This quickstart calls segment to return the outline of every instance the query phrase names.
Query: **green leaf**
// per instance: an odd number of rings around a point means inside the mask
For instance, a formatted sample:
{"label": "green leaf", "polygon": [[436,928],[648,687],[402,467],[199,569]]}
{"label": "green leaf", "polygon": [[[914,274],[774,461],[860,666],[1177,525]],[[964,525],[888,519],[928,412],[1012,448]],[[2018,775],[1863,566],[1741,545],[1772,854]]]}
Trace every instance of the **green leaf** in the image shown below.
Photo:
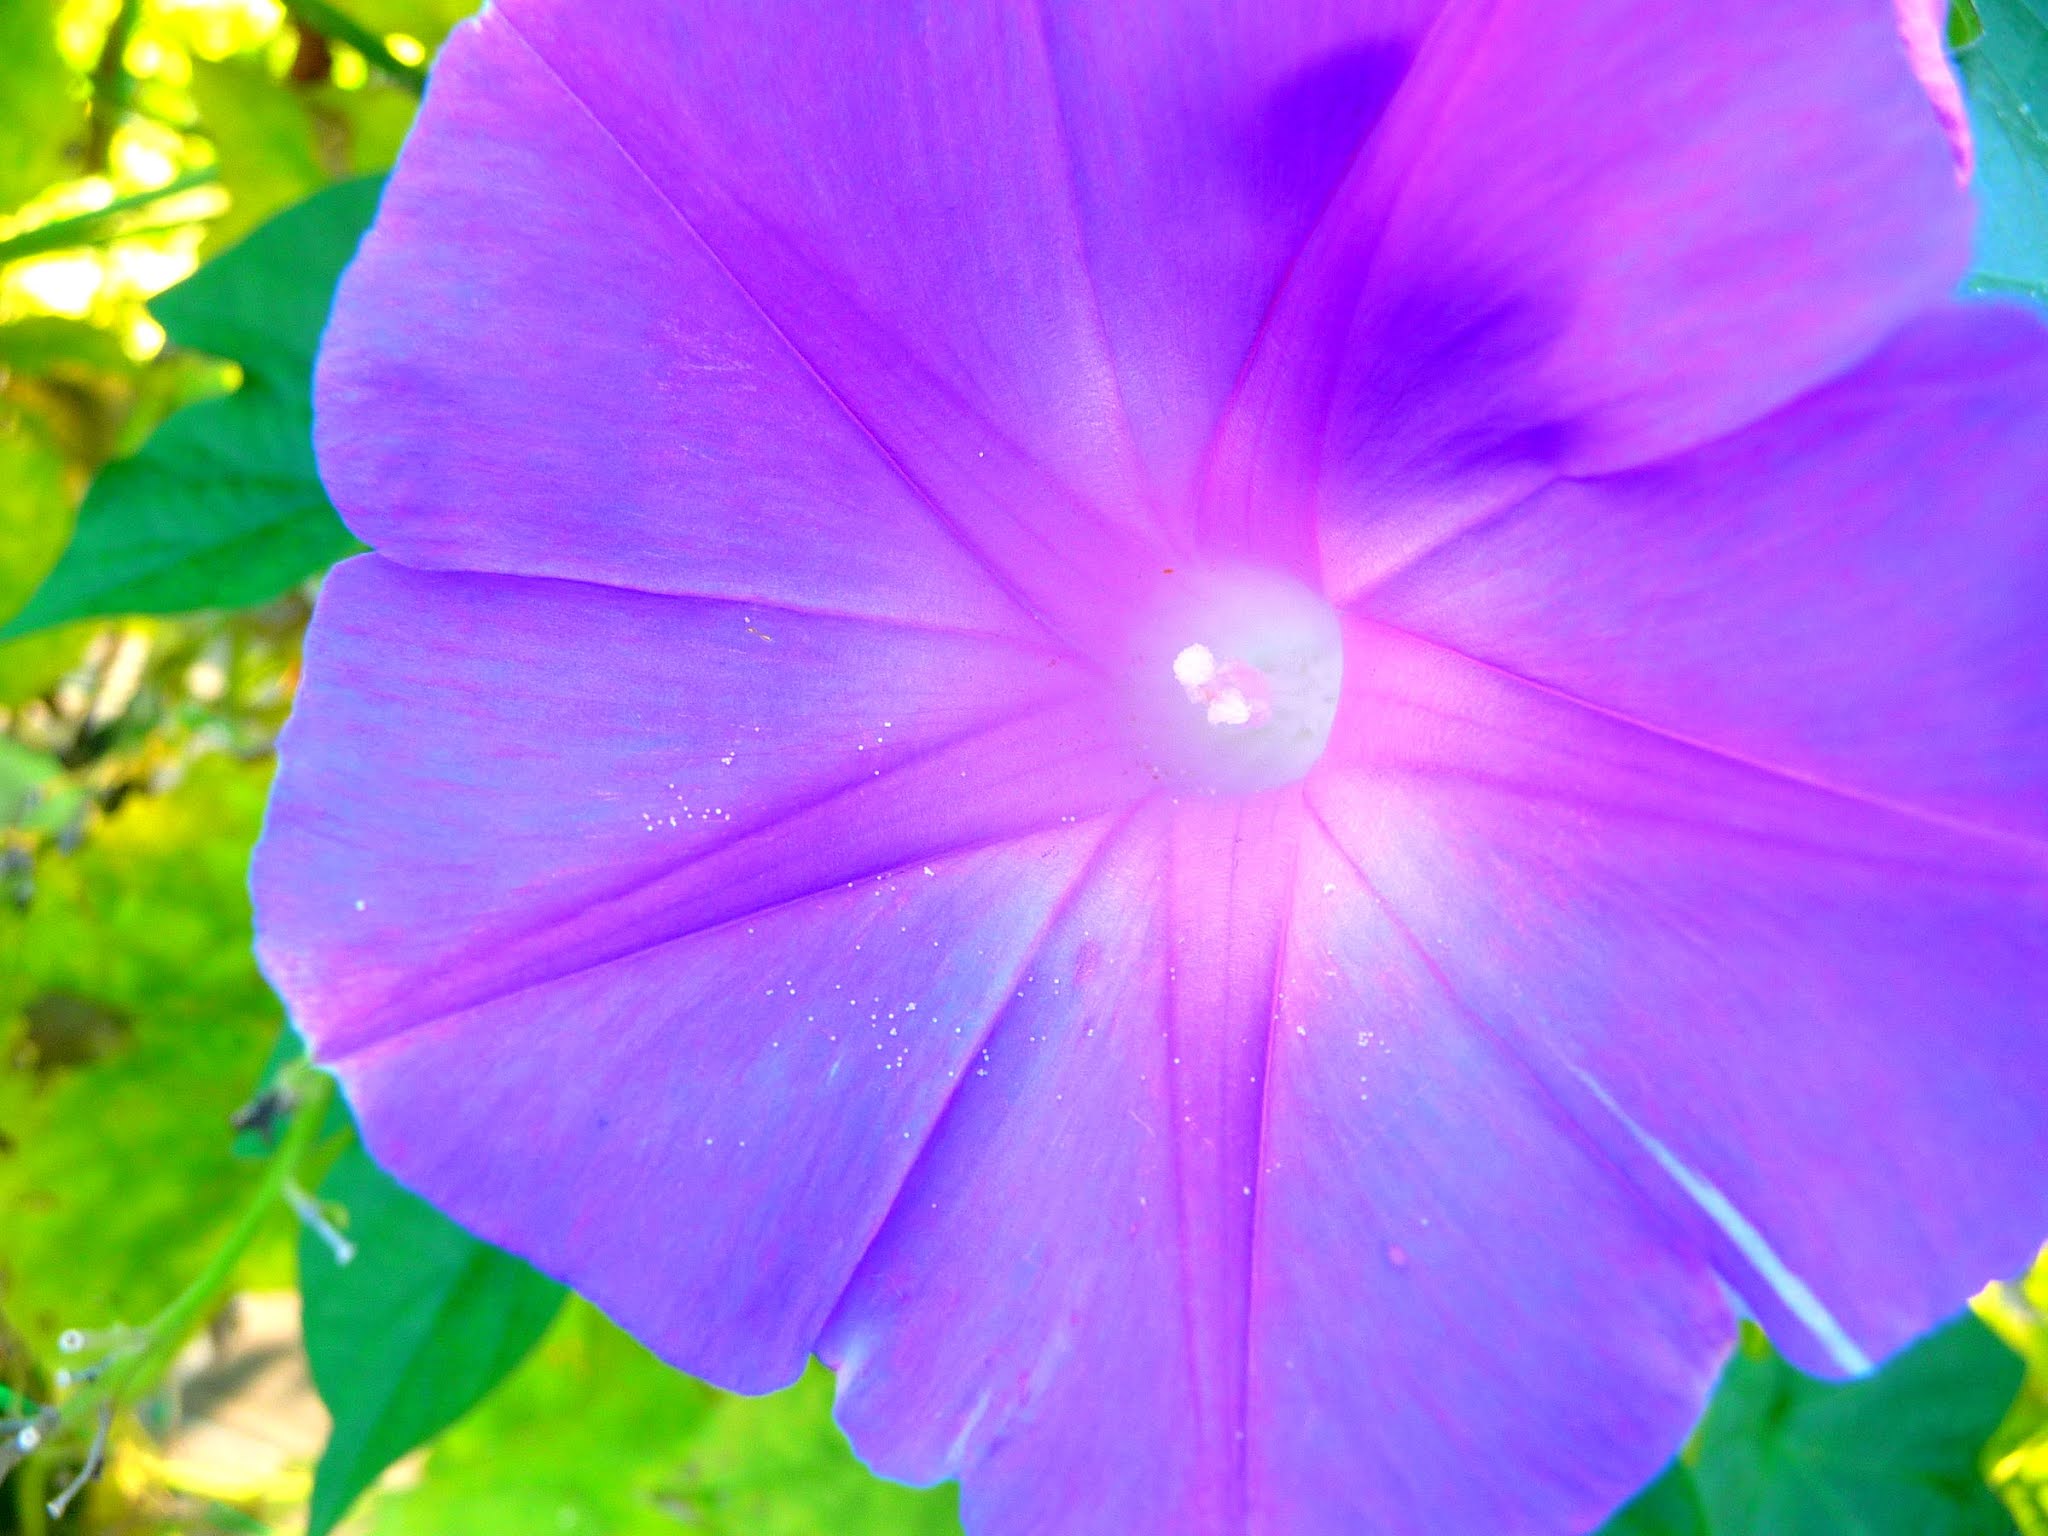
{"label": "green leaf", "polygon": [[1958,51],[1957,61],[1967,94],[1977,157],[1975,187],[1981,207],[1970,287],[1981,293],[2025,297],[2048,306],[2048,0],[1976,0],[1977,37]]}
{"label": "green leaf", "polygon": [[1709,1536],[1709,1529],[1694,1479],[1684,1463],[1676,1461],[1601,1528],[1597,1536]]}
{"label": "green leaf", "polygon": [[1713,1532],[1778,1536],[2012,1536],[2013,1520],[1981,1474],[1982,1453],[2019,1389],[2024,1370],[2018,1358],[1972,1315],[1967,1314],[1922,1339],[1868,1378],[1844,1383],[1826,1383],[1792,1369],[1751,1329],[1723,1377],[1697,1439],[1695,1477]]}
{"label": "green leaf", "polygon": [[330,187],[280,215],[245,241],[151,301],[150,309],[176,345],[229,358],[241,364],[251,377],[283,389],[296,385],[302,403],[336,284],[374,216],[382,188],[380,178],[364,178]]}
{"label": "green leaf", "polygon": [[293,208],[153,302],[151,309],[176,345],[232,359],[245,373],[235,394],[189,406],[167,420],[134,456],[107,466],[86,496],[71,543],[44,584],[0,634],[1,639],[80,618],[242,605],[270,598],[360,547],[344,528],[320,485],[311,444],[311,372],[321,330],[339,277],[374,213],[381,182],[369,178],[333,187]]}
{"label": "green leaf", "polygon": [[460,1418],[527,1355],[562,1305],[563,1290],[519,1260],[473,1237],[389,1179],[357,1144],[342,1154],[321,1187],[322,1198],[343,1208],[355,1256],[345,1266],[311,1230],[301,1236],[300,1259],[306,1346],[316,1385],[333,1418],[332,1434],[315,1476],[308,1536],[324,1536],[386,1467]]}
{"label": "green leaf", "polygon": [[364,175],[388,171],[394,164],[419,108],[419,97],[404,89],[373,80],[360,88],[346,89],[330,84],[313,88],[308,94],[316,108],[344,127],[349,174]]}

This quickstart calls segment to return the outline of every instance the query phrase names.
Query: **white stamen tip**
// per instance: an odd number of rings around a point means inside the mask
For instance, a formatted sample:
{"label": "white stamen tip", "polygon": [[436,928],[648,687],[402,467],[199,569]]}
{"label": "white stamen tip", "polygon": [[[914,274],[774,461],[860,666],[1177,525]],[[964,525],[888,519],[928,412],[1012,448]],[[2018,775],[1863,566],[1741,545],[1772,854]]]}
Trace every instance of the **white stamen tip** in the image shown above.
{"label": "white stamen tip", "polygon": [[1227,688],[1210,700],[1207,706],[1206,715],[1208,722],[1213,725],[1241,726],[1250,723],[1252,716],[1252,709],[1244,694],[1236,688]]}
{"label": "white stamen tip", "polygon": [[1174,677],[1184,688],[1197,689],[1210,682],[1214,677],[1217,669],[1214,656],[1207,646],[1198,643],[1189,645],[1179,652],[1173,663]]}

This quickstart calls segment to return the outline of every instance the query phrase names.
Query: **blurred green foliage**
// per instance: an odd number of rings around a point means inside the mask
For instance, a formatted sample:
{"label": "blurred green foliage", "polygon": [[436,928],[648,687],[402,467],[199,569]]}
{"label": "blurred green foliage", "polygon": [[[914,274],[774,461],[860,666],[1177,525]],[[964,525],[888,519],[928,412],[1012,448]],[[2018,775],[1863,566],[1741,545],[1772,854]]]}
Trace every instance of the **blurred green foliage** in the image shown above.
{"label": "blurred green foliage", "polygon": [[660,1536],[682,1532],[721,1536],[942,1536],[959,1528],[951,1490],[920,1492],[879,1482],[864,1471],[829,1421],[830,1377],[815,1366],[798,1387],[770,1398],[746,1399],[717,1393],[669,1370],[579,1299],[572,1302],[533,1358],[435,1447],[427,1477],[415,1487],[379,1498],[364,1536],[494,1536],[531,1530],[600,1536]]}
{"label": "blurred green foliage", "polygon": [[[245,863],[267,791],[269,767],[216,753],[195,761],[183,783],[163,793],[129,795],[73,856],[38,860],[33,898],[0,910],[0,1053],[0,1122],[10,1145],[0,1160],[0,1264],[5,1312],[14,1327],[47,1353],[64,1327],[141,1318],[157,1310],[206,1260],[249,1177],[222,1132],[279,1028],[280,1012],[249,958]],[[277,1285],[290,1277],[287,1250],[274,1244],[251,1270],[251,1278]]]}
{"label": "blurred green foliage", "polygon": [[[223,1247],[277,1127],[280,1012],[252,964],[245,876],[318,572],[353,546],[318,486],[309,446],[311,358],[334,283],[411,120],[425,63],[470,0],[0,0],[0,635],[0,768],[0,1390],[45,1401],[65,1363],[60,1333],[146,1320],[224,1256],[227,1292],[300,1289],[311,1382],[334,1417],[328,1445],[268,1480],[225,1480],[184,1451],[186,1364],[115,1425],[107,1474],[60,1523],[68,1531],[202,1535],[341,1530],[348,1536],[941,1535],[959,1529],[953,1492],[904,1490],[867,1475],[832,1425],[824,1371],[769,1399],[736,1399],[668,1370],[581,1301],[456,1228],[379,1172],[339,1113],[317,1140],[304,1222],[279,1205],[245,1247]],[[1686,1453],[1607,1528],[1607,1536],[1983,1536],[2048,1530],[2048,1268],[2022,1286],[1995,1287],[1964,1317],[1860,1383],[1802,1378],[1749,1333]],[[2041,0],[1967,0],[1954,35],[1976,122],[1985,200],[1975,287],[2048,301],[2048,11]],[[0,1533],[49,1530],[41,1502],[84,1454],[75,1435],[0,1487]]]}

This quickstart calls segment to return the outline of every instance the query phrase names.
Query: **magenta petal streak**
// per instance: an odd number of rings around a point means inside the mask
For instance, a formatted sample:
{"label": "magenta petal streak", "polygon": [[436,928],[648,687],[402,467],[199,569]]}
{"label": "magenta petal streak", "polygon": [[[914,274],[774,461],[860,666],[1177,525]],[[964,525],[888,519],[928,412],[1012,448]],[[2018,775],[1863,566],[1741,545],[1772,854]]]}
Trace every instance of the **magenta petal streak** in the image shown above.
{"label": "magenta petal streak", "polygon": [[878,1471],[917,1482],[957,1477],[975,1536],[1576,1536],[1654,1473],[1686,1431],[1745,1308],[1814,1369],[1856,1371],[1941,1317],[2048,1234],[2048,1038],[2037,997],[2048,963],[2048,336],[2017,312],[1949,306],[1970,215],[1897,22],[1879,0],[1772,7],[1508,1],[835,8],[681,0],[507,0],[455,35],[328,332],[317,385],[317,448],[337,506],[375,550],[328,579],[255,878],[261,959],[387,1167],[477,1231],[571,1281],[675,1364],[742,1391],[786,1384],[815,1353],[838,1371],[840,1422]]}

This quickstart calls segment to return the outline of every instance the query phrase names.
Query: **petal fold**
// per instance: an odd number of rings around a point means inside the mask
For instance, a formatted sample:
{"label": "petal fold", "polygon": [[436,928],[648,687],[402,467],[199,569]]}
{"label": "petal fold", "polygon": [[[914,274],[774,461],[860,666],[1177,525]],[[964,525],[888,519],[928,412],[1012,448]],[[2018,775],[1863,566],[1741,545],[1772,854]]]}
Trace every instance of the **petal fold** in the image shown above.
{"label": "petal fold", "polygon": [[1220,438],[1207,521],[1225,537],[1305,498],[1320,507],[1329,586],[1342,597],[1422,547],[1560,474],[1599,473],[1653,461],[1737,428],[1855,365],[1904,320],[1950,293],[1968,265],[1970,209],[1884,0],[1816,0],[1785,16],[1703,0],[1646,7],[1624,0],[1558,6],[1538,0],[1471,0],[1445,9],[1382,124],[1303,251]]}
{"label": "petal fold", "polygon": [[835,887],[1104,814],[1149,790],[1092,678],[1052,653],[979,637],[541,580],[418,572],[372,555],[337,568],[322,594],[298,706],[281,744],[282,772],[254,869],[260,958],[318,1052],[337,1056],[412,1025]]}
{"label": "petal fold", "polygon": [[2035,978],[2048,966],[2048,853],[2037,845],[1942,823],[1770,771],[1598,712],[1424,639],[1361,625],[1352,632],[1344,757],[1309,789],[1312,804],[1473,1015],[1487,1021],[1605,1156],[1625,1170],[1803,1366],[1828,1372],[1860,1368],[1948,1315],[1989,1278],[2018,1270],[2048,1230],[2048,1198],[2031,1172],[2048,1153],[2048,1124],[2035,1087],[2048,1073]]}
{"label": "petal fold", "polygon": [[1922,815],[2048,846],[2048,709],[2040,663],[2048,642],[2048,450],[2040,403],[2048,397],[2048,327],[2004,306],[1956,306],[1919,318],[1856,372],[1744,431],[1650,470],[1559,485],[1457,537],[1356,602],[1356,609],[1642,725],[1735,758]]}

